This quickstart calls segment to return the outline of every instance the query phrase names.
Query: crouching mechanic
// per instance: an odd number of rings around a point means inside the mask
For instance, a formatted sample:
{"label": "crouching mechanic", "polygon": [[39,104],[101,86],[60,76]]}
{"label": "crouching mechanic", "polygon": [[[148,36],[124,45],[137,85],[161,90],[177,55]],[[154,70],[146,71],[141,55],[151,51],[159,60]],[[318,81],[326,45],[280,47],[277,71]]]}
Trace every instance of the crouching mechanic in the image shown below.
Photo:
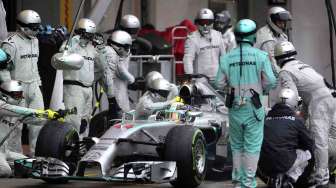
{"label": "crouching mechanic", "polygon": [[265,112],[259,97],[264,91],[267,92],[275,86],[276,80],[270,64],[268,54],[256,48],[252,47],[255,40],[256,25],[254,21],[247,19],[243,19],[236,24],[235,33],[238,46],[225,55],[220,58],[220,67],[218,70],[216,82],[217,88],[221,89],[228,88],[226,100],[226,105],[229,109],[229,117],[230,127],[229,132],[233,158],[233,162],[232,179],[235,187],[256,187],[257,184],[255,176],[261,146],[263,137],[263,128]]}
{"label": "crouching mechanic", "polygon": [[[2,119],[6,117],[14,117],[21,118],[22,123],[35,124],[29,126],[41,125],[45,123],[45,118],[52,119],[57,119],[58,113],[51,110],[38,110],[17,106],[23,100],[23,86],[20,81],[12,80],[3,82],[0,86],[0,91],[1,95],[0,100],[0,118]],[[17,159],[27,158],[23,154],[11,151],[7,142],[8,135],[13,128],[10,124],[12,123],[7,124],[3,123],[0,128],[0,138],[3,142],[0,148],[0,177],[9,177],[12,173],[9,163],[6,161],[13,161]]]}
{"label": "crouching mechanic", "polygon": [[266,179],[264,179],[269,186],[276,188],[291,188],[293,185],[303,173],[308,164],[308,160],[310,160],[313,154],[313,146],[314,148],[313,140],[307,128],[305,127],[303,118],[296,115],[296,111],[298,106],[299,98],[296,92],[287,88],[285,88],[280,90],[278,95],[277,102],[268,113],[265,120],[264,131],[264,138],[263,142],[258,166],[262,175]]}
{"label": "crouching mechanic", "polygon": [[279,73],[279,85],[283,88],[289,88],[295,91],[302,97],[303,103],[308,109],[308,125],[313,137],[315,145],[314,146],[315,170],[312,178],[314,186],[319,188],[324,187],[328,187],[329,178],[328,159],[329,159],[328,152],[328,140],[330,132],[329,131],[330,127],[336,123],[336,100],[333,95],[331,90],[327,86],[324,78],[309,65],[303,63],[295,58],[297,53],[292,43],[286,41],[277,43],[275,47],[275,58],[281,69]]}
{"label": "crouching mechanic", "polygon": [[[139,119],[146,119],[156,111],[161,110],[166,108],[171,104],[175,102],[181,102],[179,97],[176,97],[178,93],[175,93],[175,96],[172,96],[171,89],[172,85],[166,80],[162,78],[157,78],[149,83],[148,87],[147,85],[148,90],[139,100],[139,102],[136,107],[136,118]],[[172,98],[168,98],[168,97],[171,93]]]}

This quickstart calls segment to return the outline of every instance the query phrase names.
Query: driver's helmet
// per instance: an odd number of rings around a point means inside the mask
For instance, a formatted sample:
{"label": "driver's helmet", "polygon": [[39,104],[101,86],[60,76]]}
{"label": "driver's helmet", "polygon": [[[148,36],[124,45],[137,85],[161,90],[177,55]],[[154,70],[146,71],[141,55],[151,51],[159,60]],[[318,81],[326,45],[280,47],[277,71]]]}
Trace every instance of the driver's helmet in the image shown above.
{"label": "driver's helmet", "polygon": [[160,78],[153,80],[149,85],[149,91],[154,92],[152,93],[156,93],[165,98],[167,98],[169,94],[171,85],[168,81],[162,78]]}
{"label": "driver's helmet", "polygon": [[4,81],[0,86],[0,91],[2,95],[6,102],[10,103],[8,104],[18,105],[24,97],[23,94],[23,87],[20,81],[14,80]]}
{"label": "driver's helmet", "polygon": [[180,121],[184,119],[184,114],[182,113],[178,110],[166,110],[165,113],[165,117],[163,117],[167,120],[176,121]]}

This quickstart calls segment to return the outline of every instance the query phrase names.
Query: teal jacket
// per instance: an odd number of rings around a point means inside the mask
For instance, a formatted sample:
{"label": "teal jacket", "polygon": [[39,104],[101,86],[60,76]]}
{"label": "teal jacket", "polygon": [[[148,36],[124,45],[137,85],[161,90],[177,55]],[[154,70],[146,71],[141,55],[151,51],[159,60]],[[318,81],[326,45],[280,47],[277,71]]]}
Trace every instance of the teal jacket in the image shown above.
{"label": "teal jacket", "polygon": [[220,58],[220,66],[217,73],[216,81],[216,85],[218,89],[223,89],[227,86],[231,87],[235,89],[235,101],[241,97],[248,99],[252,96],[250,89],[253,89],[259,93],[259,94],[268,93],[270,89],[274,88],[276,85],[276,79],[273,73],[270,60],[268,54],[265,52],[253,47],[248,43],[240,43],[238,46]]}

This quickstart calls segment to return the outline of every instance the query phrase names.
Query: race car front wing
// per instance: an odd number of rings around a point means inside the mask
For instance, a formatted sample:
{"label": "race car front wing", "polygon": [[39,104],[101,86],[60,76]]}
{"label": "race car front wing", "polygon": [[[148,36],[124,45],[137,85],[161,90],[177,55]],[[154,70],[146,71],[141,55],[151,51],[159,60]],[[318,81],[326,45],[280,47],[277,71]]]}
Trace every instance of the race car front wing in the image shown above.
{"label": "race car front wing", "polygon": [[148,183],[163,183],[172,181],[177,178],[177,171],[176,162],[170,161],[139,161],[126,163],[117,168],[113,169],[109,175],[105,176],[94,176],[87,174],[82,175],[84,176],[69,176],[69,168],[67,164],[60,160],[50,157],[46,158],[42,157],[39,157],[35,159],[30,158],[17,160],[15,161],[14,170],[16,176],[26,177],[30,177],[38,179],[49,180],[54,180],[53,182],[68,180],[84,180],[97,181],[120,182]]}

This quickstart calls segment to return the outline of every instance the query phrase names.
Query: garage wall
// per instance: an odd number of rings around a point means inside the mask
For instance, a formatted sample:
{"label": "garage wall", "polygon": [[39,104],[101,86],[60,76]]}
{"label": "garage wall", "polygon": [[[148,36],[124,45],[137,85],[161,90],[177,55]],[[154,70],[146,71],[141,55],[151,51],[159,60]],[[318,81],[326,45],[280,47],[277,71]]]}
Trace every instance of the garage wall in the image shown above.
{"label": "garage wall", "polygon": [[[327,16],[324,1],[308,0],[288,0],[288,7],[291,11],[294,19],[292,22],[292,40],[299,53],[298,57],[307,63],[313,66],[329,80],[331,80],[330,61],[329,36]],[[174,25],[186,18],[193,20],[196,13],[200,8],[208,6],[208,0],[148,0],[149,18],[149,22],[155,25],[157,29],[162,30],[168,26]],[[54,25],[59,25],[59,0],[18,0],[18,10],[27,9],[33,9],[37,11],[41,14],[43,23],[48,23]],[[239,15],[246,15],[251,18],[256,20],[259,26],[265,25],[265,17],[268,7],[268,0],[254,0],[252,1],[243,1],[239,3],[247,3],[248,10],[240,10]],[[120,0],[112,0],[107,13],[101,23],[98,27],[101,32],[113,28],[118,7]],[[123,10],[124,14],[131,13],[140,16],[139,3],[131,0],[125,0]],[[335,13],[336,11],[336,3],[333,1]],[[91,0],[93,3],[98,0]],[[75,3],[80,1],[74,0]],[[239,1],[231,1],[235,3]]]}
{"label": "garage wall", "polygon": [[[304,62],[313,66],[314,68],[331,82],[330,48],[329,47],[329,35],[328,20],[324,1],[308,0],[288,0],[286,8],[292,12],[293,20],[291,23],[292,30],[291,31],[291,39],[298,51],[298,58]],[[265,24],[265,20],[269,6],[267,0],[253,0],[248,2],[248,11],[247,15],[251,18],[257,21],[259,28]],[[336,2],[332,0],[334,10],[336,14]],[[240,12],[240,15],[245,14],[244,12]],[[335,45],[335,53],[336,55],[336,42]]]}
{"label": "garage wall", "polygon": [[[115,20],[116,19],[120,2],[120,0],[111,0],[111,2],[108,9],[101,22],[98,26],[99,31],[105,31],[110,30],[114,28]],[[139,3],[132,0],[124,0],[123,9],[123,15],[127,14],[131,14],[135,15],[139,17],[140,15],[140,10],[136,7],[140,5],[137,4]],[[98,1],[100,0],[96,0]]]}
{"label": "garage wall", "polygon": [[42,21],[43,24],[58,25],[59,25],[59,7],[60,9],[59,3],[60,5],[59,0],[17,0],[17,8],[18,12],[22,10],[29,9],[30,9],[34,10],[40,14]]}
{"label": "garage wall", "polygon": [[177,25],[179,23],[183,20],[187,18],[191,20],[194,20],[198,10],[205,7],[208,7],[208,1],[206,0],[149,0],[149,12],[150,10],[149,17],[150,23],[154,24],[158,30],[162,30],[169,26]]}
{"label": "garage wall", "polygon": [[[329,33],[327,13],[325,8],[324,1],[308,0],[293,0],[291,5],[292,7],[293,18],[292,27],[293,42],[297,49],[299,58],[306,63],[311,65],[315,67],[317,71],[324,75],[331,83],[331,71],[330,58],[329,37]],[[334,12],[336,13],[336,2],[332,0]],[[336,43],[334,45],[336,48]]]}

